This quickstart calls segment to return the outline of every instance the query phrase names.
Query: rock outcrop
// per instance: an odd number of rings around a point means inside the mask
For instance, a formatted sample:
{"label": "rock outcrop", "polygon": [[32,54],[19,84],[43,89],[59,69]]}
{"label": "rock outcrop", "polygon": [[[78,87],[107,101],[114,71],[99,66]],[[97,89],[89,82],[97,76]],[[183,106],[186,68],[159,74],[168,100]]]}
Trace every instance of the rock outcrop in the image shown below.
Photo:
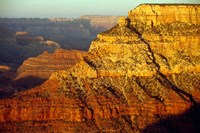
{"label": "rock outcrop", "polygon": [[[40,86],[30,90],[19,93],[10,98],[6,99],[0,101],[0,129],[5,132],[51,132],[55,131],[60,132],[131,132],[135,133],[142,132],[163,132],[167,133],[176,132],[191,132],[195,133],[200,131],[199,126],[200,82],[200,44],[199,46],[200,38],[199,32],[200,24],[197,20],[178,21],[179,18],[163,21],[167,16],[167,19],[179,15],[187,18],[189,14],[184,11],[195,9],[195,13],[190,13],[190,18],[199,17],[200,5],[158,5],[144,4],[131,11],[127,18],[120,18],[118,24],[109,30],[98,35],[96,39],[92,42],[88,53],[81,62],[68,70],[64,70],[56,72],[51,75],[50,79]],[[143,14],[137,19],[138,14]],[[161,14],[159,17],[157,13]],[[157,16],[159,19],[155,20]]]}
{"label": "rock outcrop", "polygon": [[138,21],[150,26],[156,26],[164,24],[165,26],[165,24],[178,23],[176,22],[191,24],[198,24],[200,23],[199,12],[199,5],[197,4],[198,5],[190,4],[192,5],[186,4],[181,4],[183,5],[177,4],[163,4],[159,5],[155,4],[156,5],[148,4],[144,4],[139,6],[133,10],[131,10],[128,14],[132,24],[133,24]]}
{"label": "rock outcrop", "polygon": [[68,69],[80,61],[84,59],[83,58],[86,53],[87,52],[75,50],[68,50],[58,49],[53,53],[49,53],[46,51],[42,54],[36,57],[32,57],[25,60],[23,64],[16,70],[8,66],[2,65],[0,67],[0,99],[7,97],[17,92],[22,91],[33,88],[34,87],[40,85],[49,78],[52,73],[59,70],[64,70]]}
{"label": "rock outcrop", "polygon": [[57,49],[53,54],[49,53],[46,51],[42,53],[42,54],[36,57],[33,57],[29,58],[23,62],[23,64],[18,68],[17,73],[17,77],[11,81],[18,89],[19,87],[21,90],[33,87],[42,83],[49,78],[52,73],[57,71],[60,70],[64,70],[68,69],[73,66],[80,61],[83,60],[83,56],[87,53],[86,52],[75,50],[69,50]]}
{"label": "rock outcrop", "polygon": [[30,33],[22,31],[19,31],[15,33],[15,37],[18,44],[22,46],[25,46],[31,44],[43,44],[48,46],[52,46],[56,48],[60,48],[60,45],[56,42],[51,40],[47,40],[42,36],[32,36],[28,34]]}

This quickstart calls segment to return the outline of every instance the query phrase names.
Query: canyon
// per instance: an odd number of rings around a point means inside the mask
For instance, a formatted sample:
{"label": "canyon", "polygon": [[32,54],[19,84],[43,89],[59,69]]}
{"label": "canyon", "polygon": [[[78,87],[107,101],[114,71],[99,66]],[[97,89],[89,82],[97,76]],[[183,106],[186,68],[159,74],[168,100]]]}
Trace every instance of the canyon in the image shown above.
{"label": "canyon", "polygon": [[[200,5],[176,4],[142,4],[129,12],[127,17],[120,17],[117,25],[106,31],[98,34],[96,39],[92,41],[88,52],[83,54],[78,62],[72,67],[68,69],[53,72],[48,80],[41,85],[29,90],[19,92],[7,98],[0,100],[0,131],[3,132],[119,132],[142,133],[169,133],[173,132],[180,133],[196,133],[200,131],[200,119],[199,115],[200,111],[200,32]],[[23,63],[23,67],[19,68],[19,74],[36,68],[26,68],[35,60],[32,58]],[[48,54],[43,53],[41,60]],[[68,68],[67,64],[63,64],[64,68]],[[35,67],[42,67],[36,64]]]}
{"label": "canyon", "polygon": [[[106,30],[110,28],[116,24],[119,17],[117,16],[91,16],[82,16],[76,19],[70,18],[0,18],[0,69],[0,90],[0,97],[6,97],[11,94],[15,92],[33,87],[40,84],[44,81],[49,78],[50,74],[56,70],[66,69],[74,64],[80,56],[76,56],[79,52],[81,56],[81,54],[88,49],[90,43],[95,37],[98,33]],[[29,69],[27,71],[21,74],[18,69]],[[76,51],[65,50],[63,51],[58,49],[80,49]],[[44,51],[50,53],[43,56]],[[39,64],[44,65],[42,70]],[[70,58],[70,53],[74,57]],[[53,65],[58,65],[54,68]],[[67,63],[68,66],[63,64]],[[4,68],[10,68],[8,69],[2,69]],[[26,68],[24,66],[25,63]]]}
{"label": "canyon", "polygon": [[17,69],[17,71],[7,66],[0,66],[1,75],[0,80],[0,88],[2,92],[0,94],[0,98],[7,97],[17,92],[22,91],[33,88],[41,84],[49,78],[52,73],[57,71],[60,70],[64,70],[68,69],[80,61],[83,60],[83,56],[87,53],[86,52],[78,50],[72,50],[56,49],[54,53],[49,53],[46,51],[44,52],[40,55],[35,57],[31,57],[24,61],[22,65]]}
{"label": "canyon", "polygon": [[119,17],[117,16],[92,16],[87,15],[89,16],[82,16],[79,18],[73,19],[75,18],[21,18],[1,18],[0,21],[0,26],[7,30],[7,31],[14,32],[27,32],[32,36],[41,36],[47,39],[49,39],[58,42],[61,46],[62,48],[67,49],[72,49],[87,50],[89,47],[90,42],[95,38],[97,34],[106,30],[116,25],[117,21]]}
{"label": "canyon", "polygon": [[54,52],[57,48],[67,49],[88,50],[91,41],[95,38],[97,34],[106,30],[116,25],[117,21],[119,17],[117,16],[91,16],[82,16],[79,18],[74,19],[72,18],[0,18],[0,63],[16,69],[23,63],[23,61],[30,57],[34,57],[39,55],[46,51],[50,52],[50,53]]}
{"label": "canyon", "polygon": [[[76,50],[72,50],[56,49],[54,53],[43,52],[42,54],[36,57],[29,58],[23,62],[23,63],[17,70],[17,77],[13,79],[12,80],[12,84],[15,84],[16,87],[14,88],[19,88],[19,85],[21,89],[25,90],[29,88],[33,88],[35,86],[39,85],[49,78],[52,73],[57,71],[60,70],[65,70],[70,68],[80,61],[83,60],[83,56],[87,53],[82,51]],[[23,86],[26,86],[26,88],[21,87]]]}

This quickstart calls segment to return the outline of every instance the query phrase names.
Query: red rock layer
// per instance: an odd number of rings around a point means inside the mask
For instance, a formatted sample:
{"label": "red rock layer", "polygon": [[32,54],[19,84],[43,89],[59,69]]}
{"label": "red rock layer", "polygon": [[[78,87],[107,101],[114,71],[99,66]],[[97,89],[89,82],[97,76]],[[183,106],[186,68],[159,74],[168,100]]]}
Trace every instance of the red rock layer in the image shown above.
{"label": "red rock layer", "polygon": [[[79,131],[85,132],[94,131],[112,131],[119,132],[124,130],[128,132],[134,132],[143,130],[149,125],[158,122],[163,119],[172,116],[182,115],[191,108],[193,107],[193,103],[183,100],[175,91],[169,91],[165,94],[167,98],[164,102],[159,101],[145,93],[146,100],[140,101],[135,97],[135,92],[124,93],[119,90],[114,90],[114,88],[108,88],[111,86],[103,87],[104,83],[99,83],[103,85],[93,86],[102,78],[90,82],[82,80],[85,93],[80,90],[69,91],[73,94],[68,94],[67,91],[61,92],[60,87],[57,80],[49,80],[39,87],[31,90],[19,93],[14,98],[5,99],[0,101],[1,108],[0,112],[1,130],[6,132],[37,131],[39,132],[44,131],[74,132]],[[194,88],[197,90],[191,93],[196,102],[200,102],[199,94],[200,94],[199,88]],[[120,83],[120,79],[111,79],[114,81]],[[177,123],[181,126],[185,121]],[[193,125],[189,125],[192,129],[196,129]],[[185,115],[182,119],[189,119]],[[171,124],[178,125],[175,122]],[[129,89],[135,89],[134,87]],[[95,89],[96,86],[98,90]]]}
{"label": "red rock layer", "polygon": [[85,55],[85,52],[76,50],[70,50],[57,49],[54,53],[50,54],[52,53],[45,52],[38,56],[29,58],[23,62],[23,64],[18,68],[17,73],[18,74],[16,78],[12,81],[14,85],[22,87],[22,88],[25,87],[24,89],[36,86],[36,85],[40,84],[49,78],[52,73],[59,70],[64,70],[68,69],[73,66],[81,60],[83,60],[83,56]]}
{"label": "red rock layer", "polygon": [[[133,14],[131,13],[128,18],[120,18],[118,25],[107,31],[99,35],[92,43],[89,51],[82,61],[69,69],[56,72],[51,75],[50,79],[40,86],[30,90],[18,93],[12,97],[6,99],[0,100],[0,128],[2,132],[129,132],[138,133],[140,132],[155,133],[166,132],[164,133],[179,132],[184,133],[188,132],[195,133],[200,131],[199,127],[200,99],[200,69],[199,34],[198,30],[200,26],[197,20],[198,24],[186,21],[185,23],[164,23],[161,25],[153,25],[134,23]],[[174,8],[167,7],[161,17],[168,16],[167,10],[175,9],[174,14],[181,14]],[[142,5],[141,8],[150,7],[155,8],[159,7],[161,13],[163,5]],[[174,36],[171,31],[177,32],[175,36],[175,41],[162,38]],[[192,5],[176,5],[177,9],[181,6],[185,10]],[[138,11],[139,6],[134,13],[139,14],[140,10]],[[190,42],[182,38],[189,37]],[[198,9],[199,5],[193,6]],[[196,27],[195,32],[193,28]]]}

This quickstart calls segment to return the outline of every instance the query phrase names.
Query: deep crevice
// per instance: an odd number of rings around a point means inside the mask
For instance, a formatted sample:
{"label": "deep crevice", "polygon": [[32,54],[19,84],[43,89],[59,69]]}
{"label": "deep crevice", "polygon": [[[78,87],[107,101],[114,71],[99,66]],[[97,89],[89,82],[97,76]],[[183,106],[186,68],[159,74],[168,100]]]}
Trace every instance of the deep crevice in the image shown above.
{"label": "deep crevice", "polygon": [[113,89],[112,87],[109,87],[103,86],[106,87],[108,91],[118,99],[122,100],[123,102],[127,104],[128,103],[126,98],[123,93],[120,92],[122,91],[117,91],[117,89]]}
{"label": "deep crevice", "polygon": [[96,69],[96,65],[91,61],[85,57],[83,58],[85,59],[83,59],[85,63],[87,63],[91,68],[95,70]]}
{"label": "deep crevice", "polygon": [[132,130],[133,132],[135,130],[133,126],[132,121],[130,115],[122,115],[122,119],[124,119],[124,120],[129,126]]}
{"label": "deep crevice", "polygon": [[156,71],[158,75],[162,78],[164,82],[162,82],[163,85],[168,87],[170,88],[183,98],[183,100],[189,101],[184,97],[184,96],[188,97],[190,101],[193,105],[196,105],[197,104],[192,95],[186,92],[175,85],[160,71],[160,66],[157,62],[153,51],[151,48],[150,44],[143,38],[141,33],[138,32],[136,28],[133,27],[133,31],[137,34],[138,34],[138,36],[144,44],[146,44],[147,47],[149,52],[151,53],[152,58],[150,58],[155,65],[156,67]]}
{"label": "deep crevice", "polygon": [[152,98],[154,98],[161,102],[163,101],[157,96],[154,96],[150,94],[149,93],[144,85],[143,86],[139,78],[136,78],[136,82],[140,88],[142,88],[147,95]]}

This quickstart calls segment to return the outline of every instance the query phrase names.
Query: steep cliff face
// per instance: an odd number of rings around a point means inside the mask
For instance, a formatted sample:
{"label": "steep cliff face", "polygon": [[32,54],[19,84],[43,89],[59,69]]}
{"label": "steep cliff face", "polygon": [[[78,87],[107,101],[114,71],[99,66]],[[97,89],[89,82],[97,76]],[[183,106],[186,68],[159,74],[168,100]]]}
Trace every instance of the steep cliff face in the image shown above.
{"label": "steep cliff face", "polygon": [[[200,39],[199,34],[200,24],[198,20],[180,22],[176,19],[172,21],[161,21],[167,16],[169,16],[168,12],[174,12],[174,15],[183,15],[187,18],[189,14],[180,14],[181,10],[186,10],[192,7],[196,8],[196,13],[190,16],[192,19],[199,12],[200,5],[146,5],[142,5],[130,12],[127,18],[120,18],[118,24],[109,30],[98,35],[96,39],[92,42],[88,53],[81,62],[68,70],[59,71],[52,74],[49,80],[40,86],[30,90],[19,93],[12,97],[0,101],[0,112],[1,130],[7,132],[12,131],[19,132],[26,131],[33,132],[37,131],[80,132],[132,132],[136,133],[141,132],[158,132],[162,131],[167,133],[176,132],[199,132],[199,120],[200,86],[200,50],[199,46]],[[154,24],[156,14],[150,14],[148,19],[149,7],[153,8],[154,12],[161,12],[159,23]],[[145,19],[138,20],[132,16],[142,13]],[[148,126],[159,122],[159,128],[147,128]],[[170,123],[165,123],[162,119],[171,118]],[[149,25],[148,20],[151,19],[153,23]],[[169,116],[175,116],[179,119],[174,119]]]}
{"label": "steep cliff face", "polygon": [[195,5],[181,4],[183,5],[177,4],[163,4],[159,5],[155,4],[156,5],[148,4],[143,4],[132,10],[128,13],[129,18],[131,19],[131,23],[133,24],[138,21],[143,22],[145,25],[156,26],[164,24],[176,23],[176,22],[192,24],[199,24],[200,22],[200,18],[198,17],[200,13],[199,5]]}

